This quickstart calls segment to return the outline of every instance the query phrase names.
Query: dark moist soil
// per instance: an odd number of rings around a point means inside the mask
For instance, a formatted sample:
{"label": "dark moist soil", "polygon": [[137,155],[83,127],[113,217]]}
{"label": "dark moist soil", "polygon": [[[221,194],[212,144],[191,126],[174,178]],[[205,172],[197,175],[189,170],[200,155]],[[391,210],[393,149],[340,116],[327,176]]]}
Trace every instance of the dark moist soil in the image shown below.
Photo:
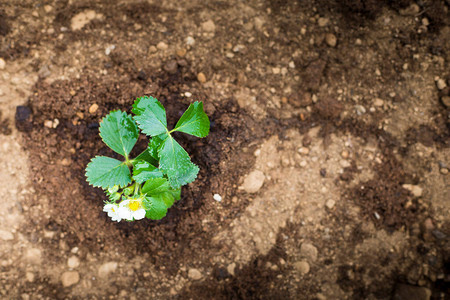
{"label": "dark moist soil", "polygon": [[[84,245],[92,253],[117,247],[125,255],[145,254],[157,268],[164,268],[169,275],[176,274],[178,264],[204,260],[206,266],[210,258],[202,256],[202,249],[210,249],[216,228],[226,226],[249,206],[247,201],[226,202],[220,215],[210,199],[215,192],[228,199],[239,195],[237,179],[251,170],[255,160],[253,152],[264,138],[277,134],[283,139],[288,129],[295,128],[303,133],[311,127],[320,126],[325,152],[330,133],[351,133],[365,140],[376,139],[383,155],[382,162],[374,170],[374,178],[355,187],[344,188],[342,198],[361,207],[361,222],[368,221],[390,232],[400,228],[413,231],[413,225],[431,215],[430,208],[423,205],[401,186],[418,180],[417,175],[407,173],[397,154],[407,155],[410,145],[417,143],[448,148],[449,130],[444,107],[437,109],[433,127],[410,128],[406,146],[379,128],[377,115],[370,121],[341,116],[348,109],[332,95],[312,105],[311,93],[322,93],[320,86],[325,81],[339,81],[339,72],[348,72],[353,58],[345,53],[330,54],[321,48],[319,57],[298,58],[295,62],[303,81],[287,100],[294,107],[313,106],[312,112],[306,111],[299,117],[281,119],[282,109],[269,109],[267,119],[259,121],[250,110],[241,109],[232,95],[224,101],[212,102],[207,92],[199,86],[189,60],[170,57],[163,64],[167,68],[162,72],[141,65],[134,55],[124,52],[113,52],[105,65],[109,75],[100,76],[88,71],[78,79],[58,80],[50,84],[42,80],[37,83],[27,105],[31,110],[31,117],[22,118],[18,109],[18,129],[24,132],[24,147],[30,155],[31,174],[39,197],[29,206],[38,205],[41,198],[48,199],[50,207],[49,216],[36,216],[30,219],[35,228],[23,228],[31,241],[36,229],[49,229],[64,234],[69,247]],[[161,221],[126,222],[112,223],[102,211],[104,192],[87,185],[85,178],[85,166],[94,155],[117,156],[102,143],[98,134],[99,120],[111,110],[118,109],[129,111],[135,97],[151,95],[159,99],[166,108],[169,124],[173,125],[190,103],[190,99],[180,96],[187,88],[203,101],[211,122],[211,132],[207,138],[199,139],[180,134],[176,137],[201,169],[197,180],[182,189],[182,198]],[[212,277],[183,290],[180,298],[255,299],[288,299],[293,290],[312,296],[321,290],[309,276],[301,287],[292,285],[288,279],[278,277],[287,267],[279,266],[278,271],[265,268],[268,261],[275,265],[285,255],[285,250],[292,242],[282,238],[283,233],[290,235],[292,240],[299,239],[293,225],[289,225],[279,233],[276,246],[266,255],[257,257],[247,265],[239,267],[234,277],[218,265]],[[361,34],[354,31],[361,23],[369,24],[385,9],[406,8],[412,1],[383,1],[381,5],[376,1],[354,1],[318,1],[319,13],[340,15],[341,25],[352,37]],[[362,299],[371,293],[383,299],[393,294],[395,282],[405,282],[404,271],[395,272],[375,283],[371,291],[365,291],[359,281],[367,270],[342,264],[338,283],[343,291],[354,290],[355,299]],[[118,11],[104,8],[100,11],[113,21],[113,31],[133,30],[131,23],[120,22],[122,13],[144,25],[150,25],[148,15],[166,14],[172,17],[176,12],[144,3],[118,5]],[[286,16],[295,12],[298,7],[285,1],[269,1],[266,6],[278,14],[273,23],[280,26],[282,34],[277,42],[288,45],[289,35],[298,34],[299,27]],[[40,31],[32,31],[13,47],[1,46],[0,56],[11,60],[27,57],[30,45],[39,45]],[[433,36],[446,22],[441,11],[442,1],[424,3],[426,13],[431,23],[429,50],[438,54],[444,51],[433,42]],[[79,4],[67,8],[62,4],[56,4],[55,27],[70,26],[71,17],[90,6]],[[55,47],[62,55],[67,49],[66,42],[95,38],[76,32],[67,34],[64,41],[55,40]],[[353,163],[334,184],[345,187],[358,171]],[[355,226],[350,240],[336,243],[328,247],[344,247],[361,242],[363,235]],[[398,79],[396,73],[404,60],[382,66],[387,79]],[[0,10],[0,35],[8,36],[10,20]],[[48,252],[54,250],[53,260],[59,261],[65,258],[51,241],[42,241]],[[419,240],[411,244],[425,253],[434,240]],[[443,250],[439,257],[449,272],[449,252]],[[141,137],[133,153],[138,153],[146,146],[146,137]],[[44,126],[44,121],[58,119],[59,124],[54,130]],[[445,283],[439,280],[433,283],[436,290],[446,291]],[[345,212],[336,212],[334,223],[345,226],[345,220],[338,220]],[[215,221],[206,228],[200,221],[207,215]],[[380,268],[397,258],[383,257],[380,262]],[[0,129],[3,135],[9,133],[0,116]],[[88,108],[94,102],[100,108],[91,115]],[[104,26],[98,20],[88,25],[92,29]],[[266,55],[274,62],[278,58],[270,52]],[[60,289],[49,284],[49,291]],[[410,43],[415,36],[405,36]],[[327,245],[321,245],[322,251],[327,251]],[[172,30],[173,23],[168,22],[167,27]],[[325,266],[334,262],[321,261]],[[236,73],[226,68],[223,72]],[[384,216],[378,220],[375,213]],[[41,64],[35,60],[37,70]],[[423,230],[417,234],[423,238]],[[349,271],[356,275],[350,278]]]}

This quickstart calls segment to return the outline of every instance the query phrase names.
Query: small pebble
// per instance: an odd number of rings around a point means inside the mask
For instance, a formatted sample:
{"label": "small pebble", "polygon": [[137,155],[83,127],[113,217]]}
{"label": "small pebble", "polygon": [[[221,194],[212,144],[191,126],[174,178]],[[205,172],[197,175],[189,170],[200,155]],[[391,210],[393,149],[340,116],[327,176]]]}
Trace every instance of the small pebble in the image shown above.
{"label": "small pebble", "polygon": [[337,39],[335,35],[330,33],[328,33],[327,35],[326,33],[325,40],[328,46],[333,47],[335,47],[337,44]]}
{"label": "small pebble", "polygon": [[202,274],[201,273],[198,269],[192,268],[190,269],[189,269],[188,273],[188,277],[193,280],[200,280],[202,278]]}
{"label": "small pebble", "polygon": [[53,122],[50,120],[45,120],[44,122],[44,126],[48,128],[53,128]]}
{"label": "small pebble", "polygon": [[349,157],[349,152],[347,150],[343,150],[341,153],[341,157],[345,159]]}
{"label": "small pebble", "polygon": [[207,32],[214,32],[215,30],[215,25],[213,21],[211,20],[209,20],[201,24],[203,30]]}
{"label": "small pebble", "polygon": [[319,26],[320,27],[324,27],[328,25],[329,24],[329,20],[328,18],[320,17],[317,22]]}
{"label": "small pebble", "polygon": [[308,259],[313,262],[317,260],[318,256],[318,252],[317,248],[313,245],[308,243],[302,243],[300,249],[300,254],[304,257]]}
{"label": "small pebble", "polygon": [[408,184],[404,184],[401,186],[405,189],[410,191],[415,197],[419,197],[422,196],[423,190],[420,186],[416,185]]}
{"label": "small pebble", "polygon": [[186,44],[189,46],[193,46],[195,43],[195,39],[193,37],[189,36],[186,38]]}
{"label": "small pebble", "polygon": [[201,83],[203,84],[204,83],[207,81],[206,77],[204,73],[201,72],[197,74],[197,80]]}
{"label": "small pebble", "polygon": [[27,272],[26,274],[26,278],[28,282],[34,282],[35,278],[35,277],[34,273],[30,272]]}
{"label": "small pebble", "polygon": [[335,201],[331,199],[327,201],[326,204],[327,208],[332,209],[335,205]]}
{"label": "small pebble", "polygon": [[235,274],[236,263],[232,262],[234,263],[229,264],[227,267],[227,269],[228,273],[232,275],[233,277]]}
{"label": "small pebble", "polygon": [[374,106],[379,107],[383,106],[384,102],[382,99],[378,98],[376,98],[374,102]]}
{"label": "small pebble", "polygon": [[416,4],[414,3],[409,6],[403,9],[401,9],[399,10],[399,14],[403,16],[413,16],[417,15],[420,11],[420,7]]}
{"label": "small pebble", "polygon": [[68,267],[73,269],[76,268],[80,265],[80,261],[78,257],[74,256],[70,256],[72,257],[69,257],[67,263]]}
{"label": "small pebble", "polygon": [[256,193],[263,185],[265,180],[265,176],[263,172],[259,170],[255,170],[248,174],[244,180],[243,185],[240,187],[243,189],[247,192],[250,193]]}
{"label": "small pebble", "polygon": [[355,108],[357,115],[362,115],[366,113],[366,110],[364,106],[360,105],[355,105]]}
{"label": "small pebble", "polygon": [[309,273],[310,269],[310,266],[307,261],[303,260],[294,263],[294,267],[301,275],[305,275],[305,274]]}
{"label": "small pebble", "polygon": [[185,97],[190,98],[192,95],[192,93],[190,92],[185,92],[184,95]]}
{"label": "small pebble", "polygon": [[168,45],[164,42],[162,42],[162,41],[158,43],[156,47],[157,49],[162,50],[163,50],[163,51],[168,49]]}
{"label": "small pebble", "polygon": [[64,287],[68,287],[73,285],[79,282],[80,277],[78,272],[76,271],[67,271],[62,274],[61,279],[62,283]]}
{"label": "small pebble", "polygon": [[60,120],[55,118],[53,121],[52,126],[52,128],[57,128],[57,126],[58,126],[60,122],[58,121]]}
{"label": "small pebble", "polygon": [[450,96],[443,96],[442,98],[441,96],[441,101],[444,106],[448,108],[450,108]]}
{"label": "small pebble", "polygon": [[184,57],[186,55],[187,51],[185,48],[180,48],[182,49],[178,49],[176,52],[177,56],[182,57]]}
{"label": "small pebble", "polygon": [[222,197],[218,194],[214,194],[213,197],[214,200],[220,202],[222,201]]}
{"label": "small pebble", "polygon": [[298,150],[299,153],[303,155],[308,155],[310,151],[309,148],[305,147],[300,147]]}
{"label": "small pebble", "polygon": [[99,106],[95,103],[93,104],[89,107],[89,113],[93,114],[98,110]]}
{"label": "small pebble", "polygon": [[2,58],[0,58],[0,70],[1,70],[5,69],[6,63],[4,59]]}
{"label": "small pebble", "polygon": [[108,262],[101,265],[98,270],[98,276],[101,278],[107,278],[117,270],[118,264],[117,262]]}
{"label": "small pebble", "polygon": [[111,52],[113,52],[111,51],[115,49],[115,45],[111,45],[107,47],[106,47],[105,51],[105,55],[110,55]]}
{"label": "small pebble", "polygon": [[439,90],[442,90],[447,86],[445,81],[441,78],[437,80],[436,85]]}
{"label": "small pebble", "polygon": [[11,232],[3,230],[0,230],[0,240],[6,241],[8,240],[12,240],[14,239],[14,235]]}
{"label": "small pebble", "polygon": [[447,168],[441,168],[440,171],[441,174],[446,175],[450,172],[449,171]]}

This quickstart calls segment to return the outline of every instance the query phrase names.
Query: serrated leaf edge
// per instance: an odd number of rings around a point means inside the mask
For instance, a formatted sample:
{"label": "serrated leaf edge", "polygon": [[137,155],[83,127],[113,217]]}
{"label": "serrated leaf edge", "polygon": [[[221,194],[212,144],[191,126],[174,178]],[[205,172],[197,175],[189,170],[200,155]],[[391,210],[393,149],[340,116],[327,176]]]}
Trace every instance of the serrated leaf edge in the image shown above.
{"label": "serrated leaf edge", "polygon": [[[96,156],[90,160],[90,161],[87,165],[85,170],[85,174],[86,180],[89,184],[90,185],[94,187],[98,187],[104,189],[110,188],[110,186],[108,186],[105,188],[100,185],[98,185],[92,184],[87,175],[89,166],[93,161],[95,158],[100,157],[106,157],[108,156],[98,156],[98,155]],[[122,162],[122,163],[113,168],[112,170],[121,166],[125,164],[126,164],[126,162]],[[127,184],[131,183],[131,175],[130,177],[130,181],[123,185],[124,186],[129,185]],[[111,157],[107,157],[109,158],[111,158]]]}

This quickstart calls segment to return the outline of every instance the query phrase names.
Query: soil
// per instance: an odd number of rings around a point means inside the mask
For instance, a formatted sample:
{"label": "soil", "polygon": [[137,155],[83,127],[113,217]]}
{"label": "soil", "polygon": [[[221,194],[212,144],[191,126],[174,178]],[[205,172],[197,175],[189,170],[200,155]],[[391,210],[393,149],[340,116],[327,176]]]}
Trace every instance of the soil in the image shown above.
{"label": "soil", "polygon": [[[449,192],[450,144],[450,109],[445,97],[450,96],[450,21],[448,1],[375,1],[371,0],[315,1],[198,1],[8,1],[0,9],[0,159],[1,175],[0,197],[3,208],[0,212],[0,296],[6,299],[139,299],[450,299],[450,196]],[[116,156],[101,140],[98,134],[99,120],[111,110],[120,109],[129,112],[135,98],[152,94],[166,106],[169,124],[173,126],[191,101],[202,100],[212,123],[209,137],[201,139],[180,134],[176,137],[201,169],[197,180],[182,189],[182,197],[163,220],[113,223],[102,211],[104,193],[86,184],[85,165],[96,155]],[[263,185],[255,191],[246,190],[244,182],[254,172],[263,173]],[[132,154],[138,154],[146,145],[146,137],[141,137]],[[212,199],[214,194],[222,195],[221,202]]]}

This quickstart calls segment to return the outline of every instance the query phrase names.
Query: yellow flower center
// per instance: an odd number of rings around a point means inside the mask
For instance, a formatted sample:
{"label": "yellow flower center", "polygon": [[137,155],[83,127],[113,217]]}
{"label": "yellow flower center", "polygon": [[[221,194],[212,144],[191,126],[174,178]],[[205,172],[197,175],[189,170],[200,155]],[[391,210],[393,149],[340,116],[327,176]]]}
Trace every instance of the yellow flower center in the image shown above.
{"label": "yellow flower center", "polygon": [[129,209],[133,211],[137,211],[141,206],[141,202],[138,200],[133,200],[135,201],[130,201],[128,205]]}

